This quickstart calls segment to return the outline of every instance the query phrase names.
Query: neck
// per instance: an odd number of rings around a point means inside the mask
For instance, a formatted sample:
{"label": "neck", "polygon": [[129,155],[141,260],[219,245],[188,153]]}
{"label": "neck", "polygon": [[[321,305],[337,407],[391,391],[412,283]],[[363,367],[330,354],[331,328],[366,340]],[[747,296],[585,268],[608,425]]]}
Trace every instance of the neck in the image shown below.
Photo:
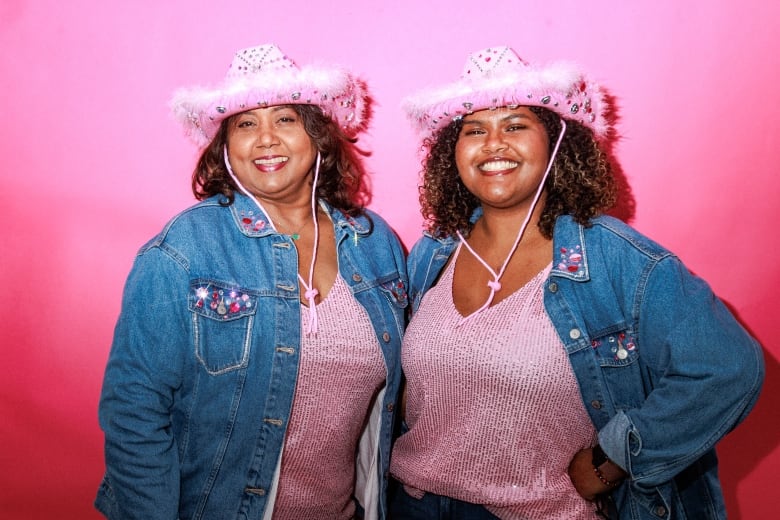
{"label": "neck", "polygon": [[[312,215],[311,203],[310,199],[292,203],[282,203],[259,200],[267,212],[273,223],[277,228],[281,227],[280,232],[292,232],[306,225],[312,221]],[[320,210],[318,206],[318,215]]]}
{"label": "neck", "polygon": [[[495,245],[514,242],[521,227],[527,216],[528,208],[508,210],[484,207],[482,217],[477,221],[472,232],[482,236]],[[520,242],[522,244],[542,238],[538,225],[543,208],[544,200],[540,200],[536,206],[526,227]]]}

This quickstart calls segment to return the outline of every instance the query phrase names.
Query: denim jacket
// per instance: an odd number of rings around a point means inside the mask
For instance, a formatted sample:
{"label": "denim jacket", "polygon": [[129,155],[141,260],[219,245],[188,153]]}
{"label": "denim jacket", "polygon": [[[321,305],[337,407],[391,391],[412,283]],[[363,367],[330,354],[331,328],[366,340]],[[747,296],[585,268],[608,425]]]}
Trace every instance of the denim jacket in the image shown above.
{"label": "denim jacket", "polygon": [[[545,283],[544,306],[562,341],[579,384],[581,395],[605,453],[630,475],[611,495],[611,518],[639,520],[678,519],[723,519],[726,513],[717,473],[714,444],[744,419],[757,399],[765,372],[761,347],[741,326],[703,280],[690,273],[676,256],[616,219],[604,216],[595,219],[585,228],[566,216],[558,218],[553,235],[554,267]],[[414,247],[408,259],[412,308],[416,310],[426,290],[430,288],[458,243],[451,238],[436,239],[426,234]]]}
{"label": "denim jacket", "polygon": [[[222,207],[214,196],[177,215],[162,232],[140,250],[126,284],[121,310],[107,366],[99,408],[99,422],[105,433],[106,474],[98,492],[96,507],[111,520],[252,519],[270,518],[284,439],[296,387],[301,329],[297,252],[290,237],[277,233],[250,199],[237,193],[234,204]],[[399,242],[385,222],[375,214],[353,218],[321,202],[334,224],[339,272],[371,319],[386,365],[387,381],[373,408],[356,456],[356,494],[368,519],[385,518],[385,494],[395,402],[400,384],[400,346],[407,304],[405,258]]]}

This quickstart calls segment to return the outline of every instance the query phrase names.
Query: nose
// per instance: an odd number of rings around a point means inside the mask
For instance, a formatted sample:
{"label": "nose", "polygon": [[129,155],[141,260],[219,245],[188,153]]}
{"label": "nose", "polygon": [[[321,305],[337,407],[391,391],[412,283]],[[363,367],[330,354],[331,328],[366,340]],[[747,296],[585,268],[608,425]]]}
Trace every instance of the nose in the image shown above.
{"label": "nose", "polygon": [[502,132],[494,130],[489,130],[485,132],[485,137],[483,143],[483,151],[488,152],[493,152],[505,149],[507,146],[503,138]]}
{"label": "nose", "polygon": [[275,131],[273,125],[270,124],[260,123],[257,129],[257,146],[262,147],[269,147],[278,144],[278,139]]}

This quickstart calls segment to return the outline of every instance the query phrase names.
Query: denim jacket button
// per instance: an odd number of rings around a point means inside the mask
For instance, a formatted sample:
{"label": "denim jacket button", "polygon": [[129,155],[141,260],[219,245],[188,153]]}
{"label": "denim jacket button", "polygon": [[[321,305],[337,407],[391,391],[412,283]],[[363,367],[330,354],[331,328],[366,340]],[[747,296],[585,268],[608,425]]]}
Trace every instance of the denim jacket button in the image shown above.
{"label": "denim jacket button", "polygon": [[590,404],[595,409],[601,409],[602,405],[600,401],[596,400],[592,400]]}
{"label": "denim jacket button", "polygon": [[557,283],[553,282],[551,282],[548,287],[551,293],[556,293],[558,289],[558,287]]}
{"label": "denim jacket button", "polygon": [[666,516],[667,512],[666,508],[664,506],[660,505],[655,507],[653,511],[655,515],[659,517],[663,517]]}
{"label": "denim jacket button", "polygon": [[354,273],[352,276],[353,281],[358,282],[359,282],[363,279],[362,278],[358,273]]}
{"label": "denim jacket button", "polygon": [[575,340],[580,338],[581,334],[580,330],[576,328],[570,330],[569,335],[571,339],[575,339]]}
{"label": "denim jacket button", "polygon": [[382,336],[382,337],[385,342],[389,342],[391,338],[390,334],[388,332],[384,332]]}
{"label": "denim jacket button", "polygon": [[386,409],[387,407],[387,411],[392,412],[394,408],[394,403],[388,403]]}

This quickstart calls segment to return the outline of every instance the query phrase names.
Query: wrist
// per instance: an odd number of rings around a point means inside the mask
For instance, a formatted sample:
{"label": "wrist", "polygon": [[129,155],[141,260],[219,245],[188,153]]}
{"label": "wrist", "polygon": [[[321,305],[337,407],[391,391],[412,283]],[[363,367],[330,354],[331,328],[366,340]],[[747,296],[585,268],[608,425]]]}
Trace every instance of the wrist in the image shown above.
{"label": "wrist", "polygon": [[612,488],[620,484],[627,475],[625,471],[609,459],[598,443],[592,449],[592,465],[595,476],[608,488]]}

